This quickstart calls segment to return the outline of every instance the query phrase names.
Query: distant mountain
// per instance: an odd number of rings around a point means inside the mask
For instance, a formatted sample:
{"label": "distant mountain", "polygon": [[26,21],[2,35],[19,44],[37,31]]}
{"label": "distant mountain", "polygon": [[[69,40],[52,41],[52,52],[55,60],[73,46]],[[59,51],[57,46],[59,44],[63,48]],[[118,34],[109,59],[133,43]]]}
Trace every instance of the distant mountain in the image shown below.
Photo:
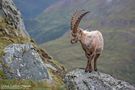
{"label": "distant mountain", "polygon": [[[71,16],[76,9],[84,9],[89,10],[92,12],[83,19],[81,25],[79,25],[83,28],[90,29],[88,30],[96,29],[100,30],[103,34],[105,41],[105,45],[103,53],[98,62],[98,69],[101,71],[106,72],[120,79],[128,81],[133,84],[135,84],[135,61],[134,63],[135,57],[134,58],[135,48],[135,0],[64,0],[47,9],[41,16],[36,19],[41,22],[38,28],[39,31],[35,31],[40,34],[35,35],[35,39],[40,41],[40,43],[44,41],[49,41],[41,45],[43,48],[47,49],[47,50],[51,55],[62,63],[70,70],[74,68],[80,67],[84,68],[86,64],[86,59],[84,55],[84,53],[80,45],[80,44],[71,45],[70,42],[70,35],[69,30],[70,20]],[[57,36],[60,32],[62,34],[58,36]],[[60,38],[56,39],[56,36]],[[64,35],[64,32],[68,32],[66,33]],[[31,32],[35,32],[33,31],[31,30]]]}
{"label": "distant mountain", "polygon": [[[53,4],[54,4],[59,1],[61,0],[13,0],[20,11],[21,11],[22,15],[23,18],[25,23],[24,22],[26,29],[33,38],[35,38],[35,34],[36,35],[38,30],[40,29],[36,28],[39,26],[40,22],[39,23],[36,19],[35,21],[35,18],[45,11],[47,8]],[[32,32],[30,31],[33,30]]]}
{"label": "distant mountain", "polygon": [[71,16],[76,9],[81,9],[90,10],[91,12],[92,13],[88,15],[86,19],[83,19],[87,22],[83,22],[82,26],[83,25],[87,25],[88,26],[87,28],[91,29],[95,28],[97,29],[100,27],[106,27],[121,28],[125,28],[130,26],[134,26],[135,22],[134,21],[135,17],[134,16],[135,11],[134,10],[135,6],[134,5],[135,1],[133,0],[62,0],[54,4],[49,7],[40,15],[36,18],[34,22],[38,22],[38,24],[31,25],[27,24],[27,25],[31,27],[28,28],[30,35],[35,38],[35,40],[39,43],[47,42],[48,41],[53,40],[60,37],[66,32],[70,29],[70,20]]}
{"label": "distant mountain", "polygon": [[17,7],[18,7],[22,14],[24,18],[24,19],[28,19],[33,18],[37,16],[41,13],[52,4],[58,1],[59,0],[13,0],[15,3]]}

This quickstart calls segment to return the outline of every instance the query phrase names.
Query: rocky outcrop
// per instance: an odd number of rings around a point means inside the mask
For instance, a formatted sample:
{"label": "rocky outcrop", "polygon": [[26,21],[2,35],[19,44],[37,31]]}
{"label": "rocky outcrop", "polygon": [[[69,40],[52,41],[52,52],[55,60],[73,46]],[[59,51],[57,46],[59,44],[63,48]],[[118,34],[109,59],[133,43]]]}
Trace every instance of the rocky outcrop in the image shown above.
{"label": "rocky outcrop", "polygon": [[[1,81],[5,79],[10,80],[32,80],[41,81],[45,84],[42,84],[43,87],[48,87],[46,88],[52,90],[53,88],[60,89],[64,87],[64,83],[62,79],[63,75],[65,72],[64,66],[60,64],[52,58],[42,49],[37,46],[34,41],[30,38],[28,33],[26,32],[24,24],[20,13],[16,7],[12,0],[0,0],[0,80],[1,80],[0,84],[3,82]],[[37,86],[37,84],[35,85],[35,81],[33,84],[31,82],[30,84],[34,85]]]}
{"label": "rocky outcrop", "polygon": [[66,73],[65,82],[66,84],[68,89],[71,90],[135,90],[135,87],[134,87],[128,83],[124,81],[118,80],[107,74],[99,72],[95,72],[87,73],[82,69],[78,69],[74,70],[70,72],[67,75]]}
{"label": "rocky outcrop", "polygon": [[24,36],[25,38],[27,34],[28,37],[30,35],[26,32],[22,17],[21,18],[21,14],[19,10],[18,11],[15,5],[12,0],[1,0],[1,7],[3,8],[1,8],[3,12],[4,17],[7,19],[7,23],[10,24],[10,25],[15,27],[15,29],[19,30],[19,34]]}
{"label": "rocky outcrop", "polygon": [[44,64],[40,56],[34,48],[32,44],[12,44],[8,46],[7,46],[4,51],[3,62],[4,65],[7,65],[5,66],[3,66],[3,70],[5,73],[7,78],[10,79],[22,79],[39,80],[50,79],[46,65]]}

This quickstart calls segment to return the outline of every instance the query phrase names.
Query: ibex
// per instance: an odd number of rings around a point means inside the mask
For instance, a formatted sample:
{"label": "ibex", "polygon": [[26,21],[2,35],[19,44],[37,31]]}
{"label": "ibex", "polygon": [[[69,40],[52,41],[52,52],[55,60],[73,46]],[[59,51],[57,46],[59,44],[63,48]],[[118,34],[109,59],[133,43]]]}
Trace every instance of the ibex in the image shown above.
{"label": "ibex", "polygon": [[81,28],[79,28],[79,24],[81,20],[85,15],[89,13],[89,11],[82,10],[80,11],[76,11],[73,15],[71,21],[71,37],[72,35],[71,42],[73,44],[78,42],[78,41],[80,42],[82,47],[85,52],[85,54],[87,58],[88,59],[86,69],[85,67],[85,72],[91,72],[92,70],[92,60],[94,60],[94,65],[93,63],[94,71],[97,71],[97,63],[96,65],[97,60],[101,54],[103,50],[104,42],[103,37],[100,31],[97,30],[91,31],[90,32],[86,30],[84,30]]}

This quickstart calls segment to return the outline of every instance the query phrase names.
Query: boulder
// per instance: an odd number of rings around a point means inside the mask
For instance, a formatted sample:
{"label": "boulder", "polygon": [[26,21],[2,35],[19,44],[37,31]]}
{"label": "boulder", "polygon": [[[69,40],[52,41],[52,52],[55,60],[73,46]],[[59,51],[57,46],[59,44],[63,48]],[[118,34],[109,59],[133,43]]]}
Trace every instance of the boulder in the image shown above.
{"label": "boulder", "polygon": [[50,79],[46,65],[45,65],[37,51],[35,50],[32,44],[10,44],[12,45],[8,45],[4,50],[4,54],[2,62],[4,64],[3,66],[3,70],[5,74],[8,79],[21,79],[38,80],[43,80]]}
{"label": "boulder", "polygon": [[66,74],[65,79],[64,78],[67,87],[68,89],[69,90],[135,90],[135,87],[124,81],[118,80],[112,77],[111,75],[100,72],[95,72],[87,73],[82,69],[76,69]]}

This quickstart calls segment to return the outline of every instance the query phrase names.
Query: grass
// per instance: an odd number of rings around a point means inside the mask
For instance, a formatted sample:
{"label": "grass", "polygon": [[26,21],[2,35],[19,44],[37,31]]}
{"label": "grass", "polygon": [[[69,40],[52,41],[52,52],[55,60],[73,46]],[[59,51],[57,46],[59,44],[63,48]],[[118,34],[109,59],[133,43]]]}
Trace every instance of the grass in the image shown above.
{"label": "grass", "polygon": [[[43,60],[46,61],[48,61],[44,63],[50,64],[58,70],[54,70],[50,68],[48,68],[49,74],[50,75],[52,80],[33,81],[31,80],[8,80],[8,79],[5,74],[3,70],[2,69],[1,67],[0,70],[0,80],[1,78],[0,83],[0,89],[23,89],[21,90],[27,89],[31,90],[32,89],[41,90],[39,89],[44,90],[42,89],[51,90],[65,90],[64,82],[63,82],[62,78],[63,74],[65,71],[64,66],[58,63],[58,62],[51,59],[51,60],[44,56],[41,55],[43,55],[47,54],[45,53],[47,52],[42,51],[43,52],[39,52],[39,54],[43,57],[44,57]],[[6,67],[8,70],[8,68],[10,69],[6,64],[2,63],[2,58],[4,54],[4,51],[5,47],[6,47],[11,44],[24,44],[29,43],[33,44],[34,48],[38,51],[42,50],[31,40],[30,42],[30,37],[24,37],[21,32],[21,30],[18,30],[16,29],[12,26],[6,23],[5,19],[1,18],[0,21],[0,30],[1,28],[0,35],[0,64],[2,67]],[[8,30],[7,31],[7,32],[4,31]],[[18,33],[19,35],[16,34]]]}
{"label": "grass", "polygon": [[0,83],[1,86],[0,89],[4,90],[2,89],[6,90],[5,89],[7,90],[12,89],[17,90],[15,89],[24,90],[65,90],[65,86],[64,85],[58,86],[55,84],[54,85],[51,81],[50,83],[46,81],[39,81],[25,80],[1,80]]}

